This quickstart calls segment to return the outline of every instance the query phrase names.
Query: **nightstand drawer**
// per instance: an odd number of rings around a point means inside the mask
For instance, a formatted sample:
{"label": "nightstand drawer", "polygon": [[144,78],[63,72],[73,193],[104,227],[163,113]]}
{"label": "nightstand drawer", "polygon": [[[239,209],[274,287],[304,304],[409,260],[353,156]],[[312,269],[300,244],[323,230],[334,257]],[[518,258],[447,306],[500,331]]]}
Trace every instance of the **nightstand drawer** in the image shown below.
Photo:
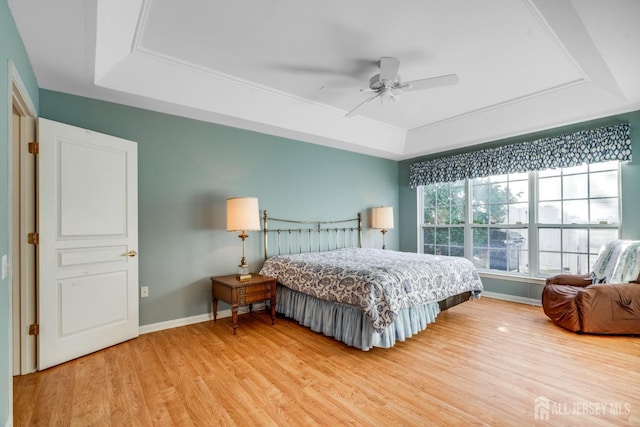
{"label": "nightstand drawer", "polygon": [[243,304],[250,304],[256,302],[261,302],[267,300],[271,298],[271,291],[266,289],[261,289],[254,292],[244,294],[241,292],[239,292],[238,299],[238,303],[242,305]]}
{"label": "nightstand drawer", "polygon": [[247,296],[255,294],[266,295],[270,295],[272,284],[270,283],[266,283],[264,284],[254,285],[248,286],[238,289],[238,294],[241,295],[247,295]]}

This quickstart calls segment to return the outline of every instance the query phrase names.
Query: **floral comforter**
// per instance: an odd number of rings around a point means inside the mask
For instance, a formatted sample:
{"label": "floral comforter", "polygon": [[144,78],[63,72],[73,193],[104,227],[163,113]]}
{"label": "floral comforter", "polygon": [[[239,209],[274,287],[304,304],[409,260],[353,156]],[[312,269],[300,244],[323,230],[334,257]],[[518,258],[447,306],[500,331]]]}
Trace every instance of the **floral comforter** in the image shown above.
{"label": "floral comforter", "polygon": [[394,321],[400,310],[434,301],[438,301],[470,290],[477,296],[482,290],[482,284],[476,268],[468,259],[457,257],[437,256],[377,249],[347,248],[323,252],[273,256],[267,259],[260,273],[276,278],[279,283],[289,288],[322,300],[344,303],[361,307],[370,318],[373,326],[378,331],[383,331]]}

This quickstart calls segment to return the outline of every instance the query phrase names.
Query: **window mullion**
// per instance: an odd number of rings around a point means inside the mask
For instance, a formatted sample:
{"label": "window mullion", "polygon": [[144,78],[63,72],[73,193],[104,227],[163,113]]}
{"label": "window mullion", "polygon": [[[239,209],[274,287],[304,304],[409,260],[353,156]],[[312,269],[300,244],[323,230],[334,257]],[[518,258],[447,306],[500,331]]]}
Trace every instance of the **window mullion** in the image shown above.
{"label": "window mullion", "polygon": [[622,202],[622,181],[623,177],[621,167],[621,162],[619,162],[617,166],[618,186],[618,194],[617,192],[618,200],[618,239],[622,238],[621,232],[622,230],[623,219]]}
{"label": "window mullion", "polygon": [[473,221],[472,206],[472,188],[470,179],[465,179],[465,212],[464,235],[464,251],[465,257],[473,262],[473,240],[472,227],[471,225]]}
{"label": "window mullion", "polygon": [[530,198],[529,199],[529,240],[528,244],[529,254],[529,274],[533,276],[538,276],[539,268],[539,239],[538,206],[538,171],[529,172],[528,181]]}
{"label": "window mullion", "polygon": [[424,253],[424,224],[425,220],[424,207],[424,188],[422,187],[418,187],[417,194],[417,219],[418,217],[417,226],[417,234],[418,238],[417,241],[417,253]]}

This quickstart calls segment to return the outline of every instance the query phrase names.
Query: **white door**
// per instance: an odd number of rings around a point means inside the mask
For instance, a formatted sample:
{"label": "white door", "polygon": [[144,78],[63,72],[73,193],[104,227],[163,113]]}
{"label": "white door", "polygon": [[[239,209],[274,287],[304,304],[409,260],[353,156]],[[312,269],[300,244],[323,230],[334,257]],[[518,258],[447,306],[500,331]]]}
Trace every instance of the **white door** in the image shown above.
{"label": "white door", "polygon": [[137,208],[137,143],[43,119],[38,119],[39,144],[38,167],[38,320],[39,326],[38,349],[38,369],[41,370],[138,336],[139,330],[138,305]]}

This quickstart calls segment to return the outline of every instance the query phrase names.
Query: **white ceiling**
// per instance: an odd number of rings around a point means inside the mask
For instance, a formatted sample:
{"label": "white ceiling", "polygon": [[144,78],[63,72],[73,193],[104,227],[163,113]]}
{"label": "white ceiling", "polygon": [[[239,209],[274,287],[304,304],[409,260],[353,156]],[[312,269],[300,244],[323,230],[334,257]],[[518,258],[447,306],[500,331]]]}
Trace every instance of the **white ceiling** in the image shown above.
{"label": "white ceiling", "polygon": [[[380,0],[328,0],[311,2],[296,0],[56,0],[8,0],[41,88],[125,104],[397,160],[406,159],[562,125],[640,109],[640,0],[420,0],[391,2]],[[404,93],[399,101],[367,102],[353,118],[344,115],[371,94],[359,92],[378,71],[376,62],[383,56],[397,57],[401,61],[399,73],[404,81],[454,73],[460,77],[457,85]]]}

